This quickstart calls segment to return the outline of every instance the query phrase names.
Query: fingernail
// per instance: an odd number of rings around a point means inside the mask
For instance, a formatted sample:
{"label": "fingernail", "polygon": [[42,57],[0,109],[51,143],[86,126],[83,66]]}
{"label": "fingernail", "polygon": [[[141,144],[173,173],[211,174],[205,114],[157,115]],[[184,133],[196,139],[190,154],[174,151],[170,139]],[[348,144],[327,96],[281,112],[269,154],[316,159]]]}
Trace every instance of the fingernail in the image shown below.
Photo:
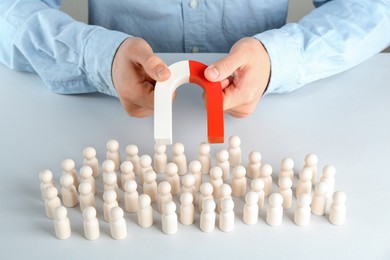
{"label": "fingernail", "polygon": [[219,76],[220,75],[218,70],[216,70],[218,69],[214,67],[210,67],[208,68],[207,69],[208,77],[213,80],[217,79]]}
{"label": "fingernail", "polygon": [[164,68],[166,67],[160,67],[157,71],[157,76],[160,80],[161,79],[165,78],[165,76],[167,73],[166,69]]}

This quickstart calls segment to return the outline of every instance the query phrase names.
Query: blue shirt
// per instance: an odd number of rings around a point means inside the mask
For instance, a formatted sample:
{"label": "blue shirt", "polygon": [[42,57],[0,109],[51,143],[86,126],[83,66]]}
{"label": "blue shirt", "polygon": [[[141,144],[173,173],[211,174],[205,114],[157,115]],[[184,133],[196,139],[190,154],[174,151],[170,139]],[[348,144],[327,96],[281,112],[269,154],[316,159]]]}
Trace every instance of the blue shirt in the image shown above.
{"label": "blue shirt", "polygon": [[252,36],[260,40],[267,50],[271,60],[271,77],[267,93],[280,93],[292,91],[310,82],[338,73],[358,64],[390,44],[390,0],[313,0],[314,4],[317,8],[296,23],[285,24],[287,14],[288,0],[173,0],[169,1],[159,0],[117,0],[113,1],[89,0],[89,25],[78,22],[59,10],[61,0],[0,0],[0,62],[13,69],[38,73],[51,90],[58,93],[73,93],[100,92],[117,96],[111,77],[111,64],[117,48],[129,36],[143,37],[152,47],[155,52],[227,52],[236,41],[245,36]]}

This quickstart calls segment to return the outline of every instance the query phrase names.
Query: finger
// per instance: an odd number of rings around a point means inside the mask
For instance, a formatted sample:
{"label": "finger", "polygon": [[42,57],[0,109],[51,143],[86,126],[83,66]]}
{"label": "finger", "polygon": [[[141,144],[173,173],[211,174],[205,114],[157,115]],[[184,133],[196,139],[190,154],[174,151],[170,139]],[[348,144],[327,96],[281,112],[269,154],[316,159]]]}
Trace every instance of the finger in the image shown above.
{"label": "finger", "polygon": [[244,64],[244,62],[243,58],[238,55],[234,53],[230,54],[209,66],[205,71],[204,74],[206,78],[210,81],[214,82],[221,81],[229,77],[239,68]]}
{"label": "finger", "polygon": [[142,66],[146,72],[153,80],[158,81],[163,81],[167,80],[170,76],[170,71],[166,64],[156,55],[150,50],[141,55],[140,58],[139,62]]}
{"label": "finger", "polygon": [[126,103],[122,103],[123,106],[128,115],[132,116],[133,117],[144,117],[149,116],[153,114],[153,110],[148,109],[137,105],[129,102],[124,102]]}
{"label": "finger", "polygon": [[238,118],[242,118],[246,117],[250,115],[254,112],[257,103],[256,102],[252,102],[252,103],[237,107],[224,111],[228,114],[234,117]]}
{"label": "finger", "polygon": [[143,82],[137,87],[139,87],[139,91],[137,96],[133,99],[133,102],[137,105],[144,108],[152,110],[154,109],[154,87],[151,83],[147,82]]}
{"label": "finger", "polygon": [[175,90],[172,96],[172,101],[174,101],[175,100],[177,95],[176,91]]}
{"label": "finger", "polygon": [[228,110],[238,106],[243,103],[240,97],[241,95],[240,90],[232,83],[223,89],[223,108],[224,110]]}
{"label": "finger", "polygon": [[[143,118],[145,117],[152,116],[154,112],[154,111],[149,109],[143,108],[142,108],[132,111],[132,115],[131,116],[139,118]],[[128,114],[130,115],[129,112]]]}
{"label": "finger", "polygon": [[233,81],[233,77],[231,76],[225,79],[220,82],[222,87],[222,89],[224,89],[230,85]]}

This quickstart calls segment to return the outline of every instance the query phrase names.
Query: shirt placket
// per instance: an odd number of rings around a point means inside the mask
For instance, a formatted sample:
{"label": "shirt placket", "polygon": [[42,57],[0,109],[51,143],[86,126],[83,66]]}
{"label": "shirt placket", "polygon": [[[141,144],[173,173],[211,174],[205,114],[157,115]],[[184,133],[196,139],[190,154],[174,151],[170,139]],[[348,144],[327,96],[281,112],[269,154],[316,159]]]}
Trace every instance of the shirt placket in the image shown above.
{"label": "shirt placket", "polygon": [[189,52],[195,53],[207,51],[204,43],[206,39],[205,38],[206,31],[205,24],[205,7],[204,0],[183,0],[182,3],[183,12],[184,46],[184,51],[188,53]]}

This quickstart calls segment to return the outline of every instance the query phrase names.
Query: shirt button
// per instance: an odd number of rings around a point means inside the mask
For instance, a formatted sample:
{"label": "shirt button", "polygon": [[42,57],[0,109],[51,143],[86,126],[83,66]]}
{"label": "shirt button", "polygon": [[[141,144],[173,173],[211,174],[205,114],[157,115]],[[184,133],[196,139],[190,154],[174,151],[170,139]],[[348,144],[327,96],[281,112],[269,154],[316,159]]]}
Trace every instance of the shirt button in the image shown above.
{"label": "shirt button", "polygon": [[198,1],[196,0],[192,0],[189,2],[189,6],[194,9],[198,7]]}
{"label": "shirt button", "polygon": [[192,48],[192,53],[199,53],[199,48],[195,46],[195,47]]}

